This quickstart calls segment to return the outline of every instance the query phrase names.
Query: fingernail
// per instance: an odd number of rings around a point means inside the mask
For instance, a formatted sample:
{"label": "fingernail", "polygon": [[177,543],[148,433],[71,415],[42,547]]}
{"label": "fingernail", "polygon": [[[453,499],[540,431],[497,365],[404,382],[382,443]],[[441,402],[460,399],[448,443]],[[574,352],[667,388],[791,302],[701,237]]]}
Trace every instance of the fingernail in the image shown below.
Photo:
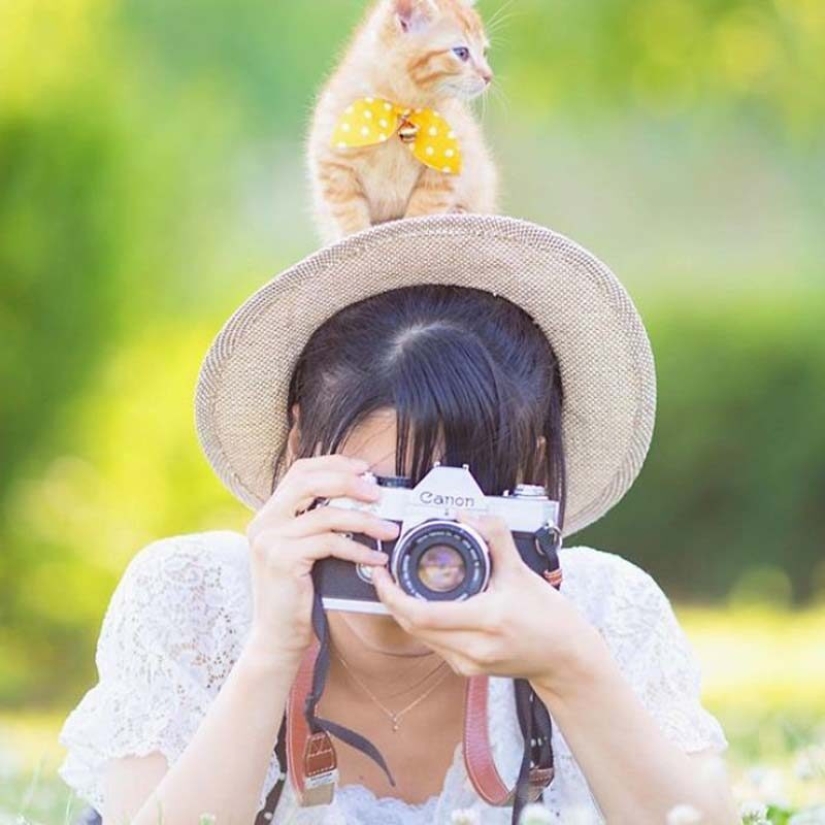
{"label": "fingernail", "polygon": [[400,526],[395,522],[386,520],[382,520],[382,526],[386,528],[388,531],[392,531],[394,533],[398,532]]}
{"label": "fingernail", "polygon": [[372,551],[370,555],[373,561],[380,562],[382,564],[386,564],[389,558],[387,554],[379,551]]}

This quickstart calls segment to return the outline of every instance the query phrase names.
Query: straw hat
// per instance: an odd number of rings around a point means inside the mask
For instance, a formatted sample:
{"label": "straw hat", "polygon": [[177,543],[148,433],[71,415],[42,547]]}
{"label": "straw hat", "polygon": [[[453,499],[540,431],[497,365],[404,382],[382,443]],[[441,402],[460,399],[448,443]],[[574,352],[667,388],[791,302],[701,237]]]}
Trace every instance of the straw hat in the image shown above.
{"label": "straw hat", "polygon": [[287,435],[286,406],[291,375],[299,355],[314,329],[346,305],[394,288],[418,284],[445,284],[483,289],[511,300],[530,314],[546,334],[558,358],[564,392],[563,431],[567,470],[567,501],[564,535],[571,535],[603,516],[628,490],[641,469],[652,438],[656,401],[655,369],[649,340],[633,301],[607,266],[585,249],[559,233],[527,221],[503,216],[452,214],[400,220],[379,225],[321,249],[264,284],[233,313],[214,340],[202,363],[196,388],[195,417],[197,433],[206,457],[228,490],[255,511],[270,497],[274,458]]}

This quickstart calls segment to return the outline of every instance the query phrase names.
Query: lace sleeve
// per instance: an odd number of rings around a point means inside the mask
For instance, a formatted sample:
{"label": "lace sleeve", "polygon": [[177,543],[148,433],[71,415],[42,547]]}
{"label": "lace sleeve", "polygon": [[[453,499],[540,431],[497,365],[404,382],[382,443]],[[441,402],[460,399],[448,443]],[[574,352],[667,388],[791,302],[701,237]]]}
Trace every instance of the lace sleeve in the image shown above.
{"label": "lace sleeve", "polygon": [[[65,720],[58,741],[69,751],[58,771],[65,782],[99,811],[103,805],[103,773],[107,760],[125,756],[141,756],[160,751],[172,765],[190,741],[238,656],[249,621],[251,606],[244,536],[228,531],[211,531],[159,539],[144,547],[131,561],[115,590],[104,618],[96,652],[98,681]],[[274,751],[259,801],[261,808],[280,771]]]}
{"label": "lace sleeve", "polygon": [[605,634],[625,675],[666,736],[688,753],[710,748],[721,754],[729,745],[718,720],[703,707],[701,700],[701,668],[688,638],[676,617],[669,599],[654,579],[642,569],[626,560],[616,557],[620,561],[619,580],[611,595]]}

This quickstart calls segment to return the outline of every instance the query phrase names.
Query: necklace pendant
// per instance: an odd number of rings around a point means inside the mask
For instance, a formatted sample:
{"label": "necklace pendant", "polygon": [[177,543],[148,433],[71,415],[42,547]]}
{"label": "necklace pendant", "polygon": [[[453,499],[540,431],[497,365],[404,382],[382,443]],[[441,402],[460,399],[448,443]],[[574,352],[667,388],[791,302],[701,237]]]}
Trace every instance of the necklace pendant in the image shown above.
{"label": "necklace pendant", "polygon": [[393,732],[397,732],[399,728],[399,723],[397,718],[394,714],[392,717],[392,726]]}

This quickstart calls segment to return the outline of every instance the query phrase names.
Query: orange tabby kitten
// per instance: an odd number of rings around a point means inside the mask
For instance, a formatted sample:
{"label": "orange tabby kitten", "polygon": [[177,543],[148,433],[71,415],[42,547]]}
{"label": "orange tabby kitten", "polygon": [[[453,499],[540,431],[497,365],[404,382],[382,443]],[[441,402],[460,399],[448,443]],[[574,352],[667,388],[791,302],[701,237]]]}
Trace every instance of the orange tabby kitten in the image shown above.
{"label": "orange tabby kitten", "polygon": [[[497,199],[497,171],[468,102],[484,92],[494,77],[486,58],[489,42],[473,0],[375,0],[341,61],[319,96],[309,136],[307,154],[317,220],[324,239],[330,242],[384,221],[444,212],[494,213]],[[431,110],[440,121],[428,121],[449,130],[450,143],[437,147],[438,157],[461,159],[453,168],[434,168],[421,160],[435,151],[429,145],[419,144],[420,160],[409,143],[437,132],[436,125],[411,124],[404,115]],[[333,145],[333,137],[341,127],[351,132],[347,117],[359,119],[355,126],[366,135],[373,126],[377,143],[365,146]],[[387,113],[376,110],[364,114],[363,107],[387,106]],[[400,108],[390,112],[386,100]]]}

